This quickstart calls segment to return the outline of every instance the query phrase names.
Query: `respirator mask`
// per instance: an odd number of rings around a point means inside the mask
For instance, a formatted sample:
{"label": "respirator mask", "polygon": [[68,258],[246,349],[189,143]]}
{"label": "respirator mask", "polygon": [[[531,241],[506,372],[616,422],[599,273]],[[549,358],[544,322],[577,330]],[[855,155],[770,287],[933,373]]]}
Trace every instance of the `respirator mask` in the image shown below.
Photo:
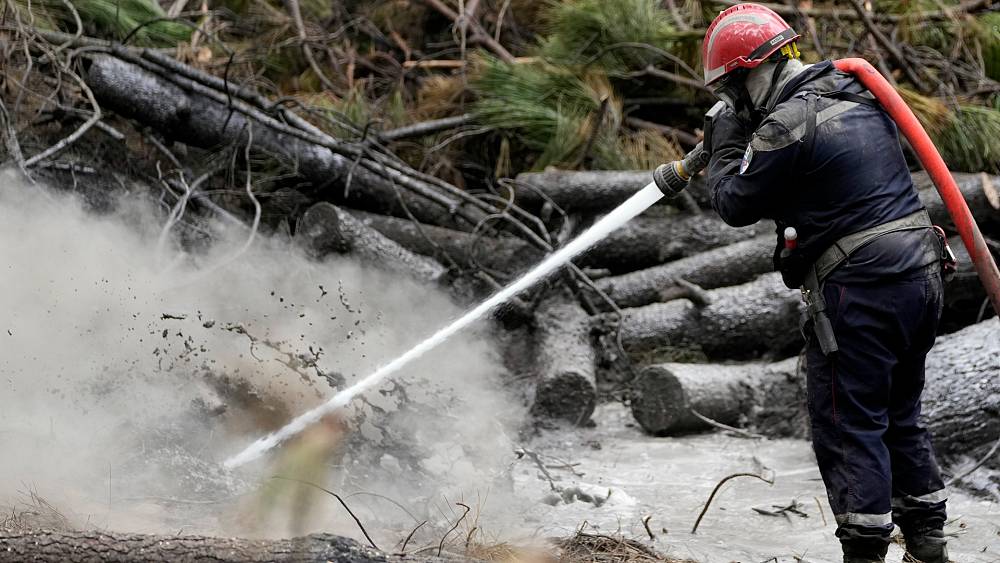
{"label": "respirator mask", "polygon": [[[710,86],[713,94],[728,105],[744,122],[756,127],[773,108],[769,103],[778,85],[783,70],[789,59],[781,53],[762,63],[768,67],[758,67],[752,70],[743,68],[734,70]],[[759,100],[754,100],[748,88],[747,81],[751,72],[763,70],[765,68],[771,72],[768,82],[768,87]]]}

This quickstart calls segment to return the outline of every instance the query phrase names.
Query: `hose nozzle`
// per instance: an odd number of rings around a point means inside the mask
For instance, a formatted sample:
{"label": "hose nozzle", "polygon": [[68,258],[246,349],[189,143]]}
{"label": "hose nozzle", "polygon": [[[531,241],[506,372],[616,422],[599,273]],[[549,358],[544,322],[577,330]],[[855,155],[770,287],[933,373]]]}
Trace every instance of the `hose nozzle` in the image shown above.
{"label": "hose nozzle", "polygon": [[709,153],[703,148],[704,144],[700,143],[681,160],[661,165],[653,172],[653,179],[660,191],[668,198],[676,197],[685,189],[691,177],[705,168],[709,161]]}

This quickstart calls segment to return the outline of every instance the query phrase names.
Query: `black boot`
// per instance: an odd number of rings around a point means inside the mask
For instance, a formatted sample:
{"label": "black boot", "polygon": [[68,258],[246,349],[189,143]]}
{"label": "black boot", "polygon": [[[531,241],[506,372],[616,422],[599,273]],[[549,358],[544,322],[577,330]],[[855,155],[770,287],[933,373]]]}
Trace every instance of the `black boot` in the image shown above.
{"label": "black boot", "polygon": [[884,563],[888,547],[887,543],[876,541],[855,541],[842,543],[844,558],[844,563]]}
{"label": "black boot", "polygon": [[906,555],[903,561],[925,563],[948,563],[947,542],[944,537],[943,530],[938,529],[934,530],[930,530],[917,534],[909,535],[905,535]]}

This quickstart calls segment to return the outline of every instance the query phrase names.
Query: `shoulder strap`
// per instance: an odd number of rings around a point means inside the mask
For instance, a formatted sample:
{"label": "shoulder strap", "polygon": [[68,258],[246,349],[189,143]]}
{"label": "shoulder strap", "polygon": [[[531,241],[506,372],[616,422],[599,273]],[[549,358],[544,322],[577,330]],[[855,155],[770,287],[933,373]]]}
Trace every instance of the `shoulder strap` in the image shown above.
{"label": "shoulder strap", "polygon": [[837,111],[831,111],[823,110],[825,115],[823,121],[834,117],[843,111],[852,107],[851,103],[865,105],[881,109],[880,104],[870,94],[866,95],[842,90],[822,92],[803,92],[798,95],[806,100],[806,111],[805,130],[802,140],[803,144],[802,151],[808,156],[812,155],[815,138],[815,133],[819,120],[816,107],[818,98],[828,98],[848,102],[843,108],[837,107]]}
{"label": "shoulder strap", "polygon": [[806,111],[805,132],[803,138],[802,154],[811,159],[812,155],[815,138],[815,133],[817,125],[817,113],[816,106],[819,95],[813,94],[806,94]]}
{"label": "shoulder strap", "polygon": [[870,96],[862,93],[857,93],[840,90],[840,91],[825,92],[817,93],[818,96],[831,98],[846,101],[848,101],[873,107],[881,107],[877,100]]}

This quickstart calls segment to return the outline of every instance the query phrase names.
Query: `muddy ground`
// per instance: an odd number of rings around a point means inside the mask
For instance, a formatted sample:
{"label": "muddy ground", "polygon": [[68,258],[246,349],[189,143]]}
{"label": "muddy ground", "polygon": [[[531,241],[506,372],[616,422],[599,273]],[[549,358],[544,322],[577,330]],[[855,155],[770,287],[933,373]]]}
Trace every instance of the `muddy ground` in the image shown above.
{"label": "muddy ground", "polygon": [[[841,560],[833,518],[809,443],[801,440],[753,440],[716,433],[670,438],[651,438],[636,428],[629,412],[619,404],[604,404],[595,412],[593,428],[548,431],[534,440],[529,446],[553,467],[559,459],[572,463],[571,470],[554,467],[548,470],[558,488],[577,488],[603,501],[599,506],[581,501],[536,506],[524,519],[550,535],[565,535],[585,521],[589,527],[639,538],[665,554],[706,563],[775,561],[779,563],[799,561],[835,563]],[[952,560],[963,562],[1000,562],[1000,503],[952,490],[947,531],[951,536]],[[514,474],[517,494],[529,498],[551,498],[551,487],[537,468],[523,463]],[[775,478],[773,486],[751,478],[732,479],[721,489],[694,535],[690,531],[713,487],[728,474],[760,471]],[[754,507],[771,511],[794,504],[802,514],[772,516],[755,513]],[[903,551],[893,544],[887,560],[899,562]],[[650,542],[641,520],[647,516],[656,539]]]}

